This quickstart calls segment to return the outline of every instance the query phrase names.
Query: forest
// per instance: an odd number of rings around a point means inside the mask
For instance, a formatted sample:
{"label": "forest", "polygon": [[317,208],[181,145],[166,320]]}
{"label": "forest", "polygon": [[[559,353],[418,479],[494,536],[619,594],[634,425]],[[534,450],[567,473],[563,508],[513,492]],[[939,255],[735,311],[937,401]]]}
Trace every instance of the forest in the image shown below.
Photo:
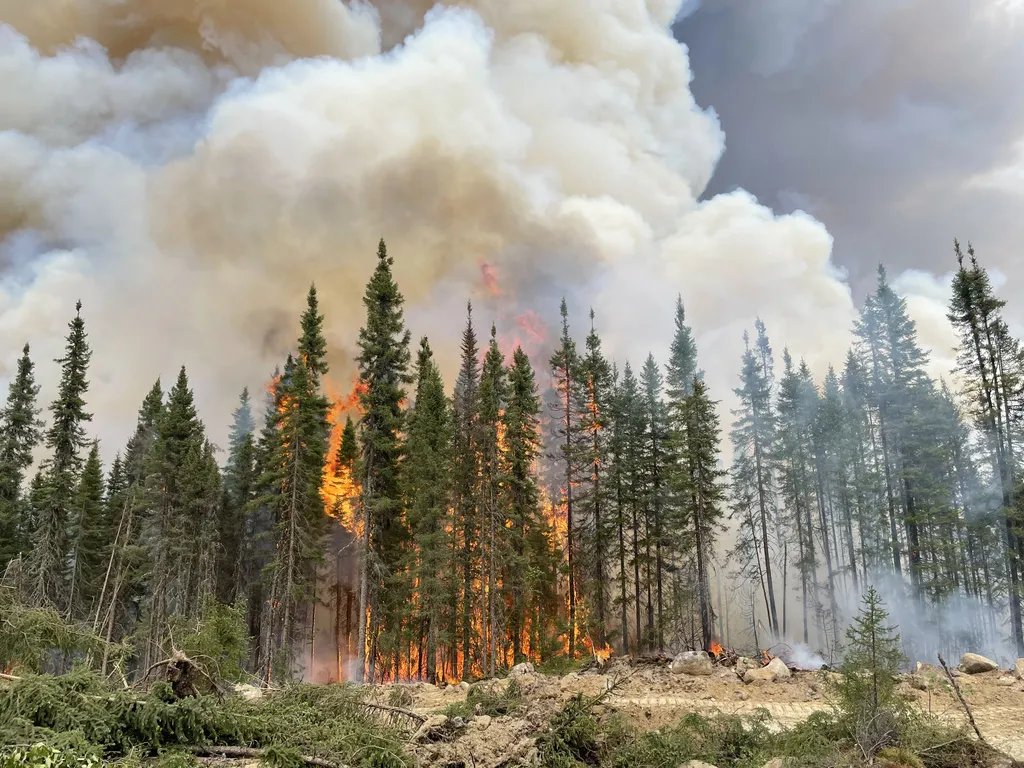
{"label": "forest", "polygon": [[[611,360],[603,350],[596,313],[584,335],[569,325],[566,302],[549,357],[531,360],[521,347],[502,350],[495,326],[483,331],[468,307],[457,380],[445,383],[427,337],[413,343],[384,241],[364,295],[365,321],[358,335],[357,380],[350,396],[327,396],[327,349],[317,289],[311,286],[293,350],[260,394],[242,391],[225,451],[214,446],[193,401],[193,384],[184,368],[168,389],[157,379],[141,404],[135,433],[105,468],[97,441],[90,439],[88,308],[79,304],[69,326],[58,390],[44,413],[28,338],[0,415],[0,604],[4,614],[46,611],[104,642],[95,662],[101,674],[136,679],[175,651],[181,638],[208,623],[244,625],[235,650],[238,666],[265,683],[302,679],[310,664],[317,624],[329,612],[332,680],[455,682],[496,676],[518,663],[712,648],[724,643],[757,651],[781,640],[801,641],[834,659],[861,594],[874,583],[892,583],[934,628],[930,652],[963,642],[1024,652],[1022,629],[1024,351],[1003,318],[1004,303],[972,249],[957,244],[948,318],[959,335],[958,368],[936,381],[907,309],[880,266],[875,291],[863,302],[850,351],[819,380],[757,321],[736,364],[735,410],[722,413],[723,392],[708,392],[682,298],[677,302],[669,359]],[[951,603],[977,606],[958,627],[940,619]],[[44,655],[42,669],[61,670],[61,655]]]}

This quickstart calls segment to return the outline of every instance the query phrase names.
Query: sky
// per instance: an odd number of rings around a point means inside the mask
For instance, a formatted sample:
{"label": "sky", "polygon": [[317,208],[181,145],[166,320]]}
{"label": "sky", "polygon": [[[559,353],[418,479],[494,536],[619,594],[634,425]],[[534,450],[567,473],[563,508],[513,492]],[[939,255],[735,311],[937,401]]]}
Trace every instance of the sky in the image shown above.
{"label": "sky", "polygon": [[[1024,12],[1015,0],[708,0],[687,3],[673,32],[689,47],[694,78],[691,88],[698,103],[716,111],[726,137],[726,151],[704,196],[743,187],[776,211],[805,210],[826,225],[834,240],[833,260],[845,270],[858,303],[873,284],[877,262],[884,261],[893,273],[920,269],[939,279],[955,266],[951,248],[954,237],[973,242],[983,263],[1006,274],[1005,294],[1019,293],[1024,280],[1024,263],[1019,250],[1024,238],[1024,60]],[[927,274],[905,278],[926,291]],[[1009,309],[1018,322],[1024,317],[1023,301]]]}

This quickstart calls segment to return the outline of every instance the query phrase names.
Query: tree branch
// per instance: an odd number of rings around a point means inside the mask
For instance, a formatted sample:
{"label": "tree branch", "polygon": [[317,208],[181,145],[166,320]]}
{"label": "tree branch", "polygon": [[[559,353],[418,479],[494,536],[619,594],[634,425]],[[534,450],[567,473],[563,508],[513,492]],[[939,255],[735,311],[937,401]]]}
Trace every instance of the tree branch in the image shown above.
{"label": "tree branch", "polygon": [[[233,758],[251,758],[262,759],[266,754],[265,750],[256,748],[232,746],[218,746],[188,745],[183,748],[187,751],[198,756]],[[345,765],[332,762],[323,758],[312,756],[303,755],[299,757],[306,765],[318,768],[350,768]]]}
{"label": "tree branch", "polygon": [[938,660],[944,671],[955,693],[967,716],[969,722],[977,736],[980,742],[987,745],[986,741],[982,735],[975,721],[969,706],[964,698],[956,681],[949,669],[941,654],[937,654]]}

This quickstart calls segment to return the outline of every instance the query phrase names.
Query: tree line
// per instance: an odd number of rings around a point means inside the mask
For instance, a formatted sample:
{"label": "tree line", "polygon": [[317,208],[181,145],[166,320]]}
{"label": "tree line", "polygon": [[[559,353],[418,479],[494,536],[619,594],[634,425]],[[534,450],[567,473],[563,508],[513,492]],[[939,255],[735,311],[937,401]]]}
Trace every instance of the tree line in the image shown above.
{"label": "tree line", "polygon": [[[722,466],[719,414],[697,362],[697,347],[680,298],[677,303],[669,357],[663,367],[649,354],[637,371],[604,355],[595,314],[579,348],[562,302],[560,334],[540,376],[522,348],[503,353],[494,327],[482,342],[468,307],[457,379],[448,391],[426,337],[414,349],[384,241],[364,296],[365,320],[358,337],[357,420],[333,426],[325,390],[327,348],[316,288],[311,286],[295,349],[272,378],[259,427],[248,390],[242,392],[222,465],[197,413],[184,367],[167,393],[157,380],[141,405],[135,432],[104,472],[97,442],[87,437],[90,347],[80,309],[70,324],[57,395],[43,424],[33,363],[26,345],[0,417],[0,582],[26,604],[49,607],[132,650],[131,673],[169,655],[177,626],[218,616],[230,605],[250,636],[249,670],[273,681],[302,674],[304,648],[312,639],[324,562],[336,556],[338,519],[344,518],[359,565],[353,676],[368,679],[463,679],[495,673],[513,664],[616,649],[621,654],[709,646],[725,634],[721,588],[716,545],[729,516],[734,539],[729,558],[755,644],[798,636],[821,647],[838,644],[845,600],[887,572],[914,598],[934,607],[962,594],[987,606],[974,629],[985,636],[1009,635],[1021,646],[1020,558],[1024,551],[1018,450],[1024,357],[974,251],[960,252],[949,317],[961,337],[957,392],[926,375],[927,360],[903,300],[892,290],[883,268],[854,329],[856,342],[842,365],[817,386],[807,365],[784,350],[780,376],[765,325],[758,320],[741,361],[729,475]],[[323,492],[342,475],[351,479],[346,517]],[[46,457],[28,478],[38,451]],[[343,433],[332,449],[331,427]]]}

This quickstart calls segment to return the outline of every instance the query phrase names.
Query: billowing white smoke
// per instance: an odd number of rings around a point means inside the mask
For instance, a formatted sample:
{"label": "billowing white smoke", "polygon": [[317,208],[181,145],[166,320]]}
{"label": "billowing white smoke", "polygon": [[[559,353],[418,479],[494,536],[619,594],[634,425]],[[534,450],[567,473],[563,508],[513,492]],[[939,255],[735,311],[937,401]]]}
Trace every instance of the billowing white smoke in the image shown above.
{"label": "billowing white smoke", "polygon": [[52,392],[65,325],[80,297],[95,353],[89,402],[108,456],[126,439],[145,391],[159,374],[167,381],[183,363],[192,373],[199,405],[216,438],[242,385],[258,387],[292,346],[305,291],[314,279],[320,288],[335,378],[345,383],[362,312],[361,295],[380,236],[388,240],[415,334],[429,332],[448,372],[452,372],[465,299],[480,292],[480,264],[493,264],[506,300],[555,324],[559,295],[568,294],[577,330],[592,302],[612,353],[637,365],[650,349],[663,360],[670,336],[673,299],[683,293],[715,397],[726,397],[734,384],[744,330],[760,314],[780,349],[784,342],[821,374],[827,361],[841,361],[855,311],[849,289],[830,261],[831,238],[820,224],[804,214],[778,218],[742,191],[698,203],[725,144],[716,118],[693,102],[687,53],[669,34],[682,0],[469,0],[438,8],[413,0],[351,4],[333,0],[225,0],[219,2],[144,0],[0,0],[0,85],[5,99],[0,115],[0,369],[8,375],[24,340],[32,342],[47,398]]}

